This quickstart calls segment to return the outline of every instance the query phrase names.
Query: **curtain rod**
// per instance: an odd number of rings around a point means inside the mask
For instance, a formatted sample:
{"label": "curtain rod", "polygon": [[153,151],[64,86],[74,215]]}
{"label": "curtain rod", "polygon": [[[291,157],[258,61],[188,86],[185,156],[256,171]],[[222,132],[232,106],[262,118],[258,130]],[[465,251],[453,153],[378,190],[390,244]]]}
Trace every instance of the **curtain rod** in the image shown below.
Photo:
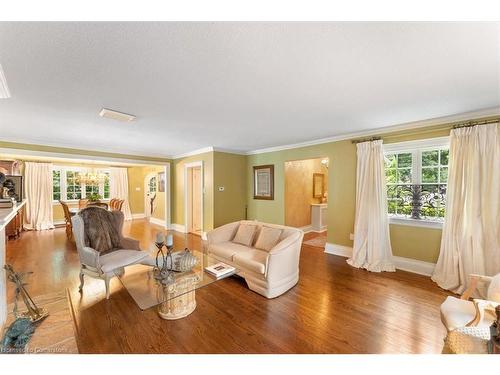
{"label": "curtain rod", "polygon": [[354,144],[366,142],[379,140],[382,138],[378,136],[374,136],[374,137],[362,139],[352,140],[351,143]]}
{"label": "curtain rod", "polygon": [[470,127],[478,125],[482,125],[499,122],[500,121],[500,117],[499,117],[491,119],[478,121],[470,120],[472,121],[470,121],[459,123],[457,123],[453,125],[453,129],[461,128],[466,127]]}

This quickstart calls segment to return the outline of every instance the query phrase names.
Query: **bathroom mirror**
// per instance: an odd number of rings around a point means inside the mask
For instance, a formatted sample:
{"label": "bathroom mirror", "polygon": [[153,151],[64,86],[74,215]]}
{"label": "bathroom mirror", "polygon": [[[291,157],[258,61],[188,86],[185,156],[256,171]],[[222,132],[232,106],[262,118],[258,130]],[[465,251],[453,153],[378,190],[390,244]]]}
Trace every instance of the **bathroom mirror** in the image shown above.
{"label": "bathroom mirror", "polygon": [[322,173],[314,173],[313,176],[313,197],[316,198],[322,198],[324,194],[324,174]]}

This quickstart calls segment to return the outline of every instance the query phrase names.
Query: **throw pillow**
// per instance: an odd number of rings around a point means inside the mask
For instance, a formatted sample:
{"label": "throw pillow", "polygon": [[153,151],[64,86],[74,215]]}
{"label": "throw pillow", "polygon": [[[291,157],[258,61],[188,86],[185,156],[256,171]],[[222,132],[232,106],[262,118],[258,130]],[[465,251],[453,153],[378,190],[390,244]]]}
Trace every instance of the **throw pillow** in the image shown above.
{"label": "throw pillow", "polygon": [[251,247],[254,238],[257,227],[255,225],[241,224],[240,224],[236,234],[232,241],[232,242],[241,244],[247,246]]}
{"label": "throw pillow", "polygon": [[282,233],[281,229],[263,226],[260,231],[260,233],[255,244],[255,248],[267,251],[269,251],[278,243]]}

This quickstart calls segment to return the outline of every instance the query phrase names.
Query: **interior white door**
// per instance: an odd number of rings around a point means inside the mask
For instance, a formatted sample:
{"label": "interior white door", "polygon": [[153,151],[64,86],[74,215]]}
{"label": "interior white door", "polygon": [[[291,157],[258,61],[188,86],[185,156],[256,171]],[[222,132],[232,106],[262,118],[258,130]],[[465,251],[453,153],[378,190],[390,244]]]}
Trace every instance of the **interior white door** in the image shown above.
{"label": "interior white door", "polygon": [[195,167],[191,169],[191,186],[189,190],[191,191],[191,202],[190,206],[191,210],[191,221],[190,219],[191,226],[190,231],[196,233],[201,232],[201,221],[202,209],[201,205],[202,203],[201,196],[202,192],[201,185],[201,167]]}

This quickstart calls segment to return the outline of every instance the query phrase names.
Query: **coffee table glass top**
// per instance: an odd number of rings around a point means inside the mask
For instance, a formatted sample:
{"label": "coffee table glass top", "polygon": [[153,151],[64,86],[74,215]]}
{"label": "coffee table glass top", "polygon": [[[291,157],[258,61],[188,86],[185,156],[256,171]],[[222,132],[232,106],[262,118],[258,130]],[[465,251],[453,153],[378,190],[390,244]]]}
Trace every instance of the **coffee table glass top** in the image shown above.
{"label": "coffee table glass top", "polygon": [[[206,272],[204,268],[221,262],[216,259],[203,252],[190,249],[191,253],[198,259],[197,265],[189,271],[183,272],[173,272],[173,283],[167,285],[163,285],[153,277],[153,267],[148,265],[138,264],[126,267],[123,275],[119,276],[120,281],[142,311],[152,307],[156,306],[169,300],[194,291],[235,274],[238,270],[218,278]],[[153,265],[157,249],[153,246],[150,250],[151,262]]]}

